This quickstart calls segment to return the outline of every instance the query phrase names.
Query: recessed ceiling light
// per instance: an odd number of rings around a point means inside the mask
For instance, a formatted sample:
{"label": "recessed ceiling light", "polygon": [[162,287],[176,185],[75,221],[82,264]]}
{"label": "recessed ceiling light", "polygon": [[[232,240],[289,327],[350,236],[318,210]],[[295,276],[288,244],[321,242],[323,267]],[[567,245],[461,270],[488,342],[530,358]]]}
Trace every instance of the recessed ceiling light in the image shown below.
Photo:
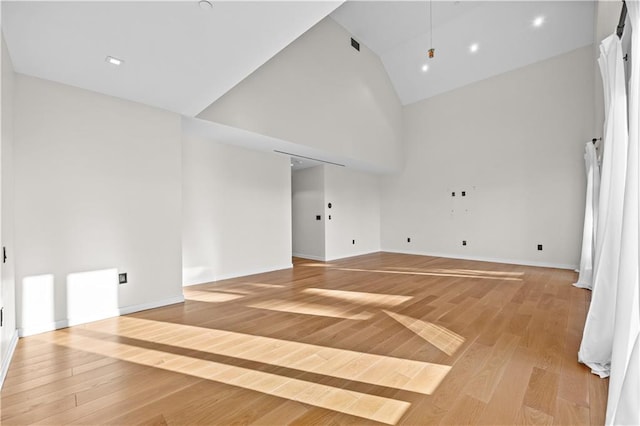
{"label": "recessed ceiling light", "polygon": [[469,50],[472,53],[474,53],[478,51],[479,47],[478,43],[474,43],[470,45]]}
{"label": "recessed ceiling light", "polygon": [[199,7],[204,10],[208,10],[212,9],[213,6],[211,2],[207,0],[200,0],[199,3]]}
{"label": "recessed ceiling light", "polygon": [[422,72],[427,72],[429,68],[427,64],[423,64],[421,68]]}
{"label": "recessed ceiling light", "polygon": [[121,65],[124,61],[120,59],[111,56],[107,56],[105,60],[108,63],[117,66]]}
{"label": "recessed ceiling light", "polygon": [[545,20],[545,17],[543,16],[537,16],[533,21],[533,26],[536,27],[540,27],[544,24]]}

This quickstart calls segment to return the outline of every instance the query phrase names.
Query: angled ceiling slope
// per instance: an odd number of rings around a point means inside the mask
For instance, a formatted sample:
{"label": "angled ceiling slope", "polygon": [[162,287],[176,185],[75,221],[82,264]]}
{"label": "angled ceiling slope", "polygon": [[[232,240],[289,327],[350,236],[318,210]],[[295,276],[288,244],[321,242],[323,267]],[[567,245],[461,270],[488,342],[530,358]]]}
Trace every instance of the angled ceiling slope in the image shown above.
{"label": "angled ceiling slope", "polygon": [[[429,1],[349,1],[329,15],[380,57],[390,77],[403,105],[412,103],[475,82],[589,45],[594,42],[594,25],[595,1],[467,1],[435,0],[431,2],[433,29],[433,44],[430,35]],[[431,46],[435,48],[435,58],[427,59],[427,51]],[[543,17],[543,25],[536,27],[532,23],[536,17]],[[470,52],[470,46],[477,43],[477,52]],[[422,70],[425,65],[429,66],[426,72]]]}
{"label": "angled ceiling slope", "polygon": [[[2,28],[16,72],[74,86],[172,111],[189,116],[194,116],[221,96],[342,3],[338,1],[213,1],[213,8],[204,11],[195,1],[78,1],[60,2],[2,1]],[[125,62],[117,67],[104,62],[108,55],[121,59]]]}
{"label": "angled ceiling slope", "polygon": [[[402,163],[402,110],[398,99],[380,59],[366,47],[357,50],[352,47],[349,33],[332,19],[326,18],[280,52],[259,69],[199,114],[198,119],[269,136],[262,146],[316,159],[383,173],[397,171]],[[296,144],[291,150],[272,147],[268,141],[277,140]],[[312,150],[321,155],[314,155],[306,149]],[[210,125],[212,134],[218,132]]]}

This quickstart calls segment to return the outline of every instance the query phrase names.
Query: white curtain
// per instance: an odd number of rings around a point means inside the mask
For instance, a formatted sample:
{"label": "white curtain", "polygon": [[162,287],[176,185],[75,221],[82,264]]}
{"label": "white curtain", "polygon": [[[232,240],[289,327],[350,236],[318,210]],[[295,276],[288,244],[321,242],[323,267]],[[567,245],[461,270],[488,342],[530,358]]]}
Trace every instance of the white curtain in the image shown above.
{"label": "white curtain", "polygon": [[603,138],[603,154],[596,237],[596,249],[593,276],[593,290],[591,303],[585,324],[579,355],[579,360],[589,366],[595,374],[605,377],[610,374],[616,303],[620,251],[622,232],[624,193],[626,174],[628,140],[627,125],[627,104],[624,66],[621,43],[618,37],[614,34],[602,41],[600,48],[601,54],[598,60],[602,75],[605,94],[605,126]]}
{"label": "white curtain", "polygon": [[581,257],[578,281],[574,285],[581,288],[592,289],[593,269],[593,265],[595,250],[595,235],[597,227],[598,207],[600,184],[600,175],[596,149],[594,143],[588,142],[585,147],[585,164],[587,176],[587,184],[585,208],[583,234]]}
{"label": "white curtain", "polygon": [[631,66],[629,84],[629,124],[628,128],[629,144],[624,206],[623,229],[620,256],[617,301],[615,308],[615,327],[612,350],[611,372],[606,419],[606,424],[640,424],[640,293],[639,265],[640,243],[639,222],[640,218],[639,201],[640,192],[639,173],[640,158],[639,146],[639,121],[640,111],[638,107],[640,88],[640,12],[638,2],[627,0],[629,24],[625,27],[625,31],[631,30]]}

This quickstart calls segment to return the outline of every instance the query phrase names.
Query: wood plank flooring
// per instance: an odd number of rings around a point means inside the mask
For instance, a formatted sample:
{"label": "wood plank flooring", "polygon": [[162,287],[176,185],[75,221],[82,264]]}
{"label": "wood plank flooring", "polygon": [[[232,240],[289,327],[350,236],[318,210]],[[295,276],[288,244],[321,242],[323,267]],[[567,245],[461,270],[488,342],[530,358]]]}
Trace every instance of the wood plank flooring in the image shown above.
{"label": "wood plank flooring", "polygon": [[296,259],[292,269],[185,288],[185,303],[20,339],[0,396],[1,424],[255,424],[259,425],[356,424],[424,425],[431,424],[603,424],[608,384],[576,361],[590,292],[570,286],[577,276],[572,271],[385,253],[379,253],[327,263]]}

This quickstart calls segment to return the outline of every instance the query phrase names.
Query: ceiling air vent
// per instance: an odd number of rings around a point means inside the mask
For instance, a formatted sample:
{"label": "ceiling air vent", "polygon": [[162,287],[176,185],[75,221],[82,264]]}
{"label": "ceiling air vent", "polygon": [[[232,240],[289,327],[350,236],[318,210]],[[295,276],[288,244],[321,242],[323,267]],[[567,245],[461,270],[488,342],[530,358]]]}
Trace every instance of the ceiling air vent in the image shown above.
{"label": "ceiling air vent", "polygon": [[353,38],[351,38],[351,46],[358,51],[360,51],[360,43],[358,42]]}

